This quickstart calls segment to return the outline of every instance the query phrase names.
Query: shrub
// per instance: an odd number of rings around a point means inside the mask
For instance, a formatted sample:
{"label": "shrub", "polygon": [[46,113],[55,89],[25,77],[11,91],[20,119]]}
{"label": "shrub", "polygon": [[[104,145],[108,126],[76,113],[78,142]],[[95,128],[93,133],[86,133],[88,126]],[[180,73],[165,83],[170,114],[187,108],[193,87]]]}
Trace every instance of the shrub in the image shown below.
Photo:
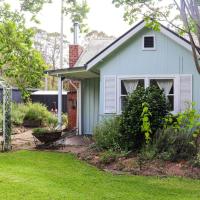
{"label": "shrub", "polygon": [[43,105],[39,103],[30,103],[26,106],[28,106],[28,109],[24,117],[24,120],[27,120],[40,121],[43,126],[48,126],[53,125],[51,126],[56,126],[57,122],[57,117],[47,110],[47,108]]}
{"label": "shrub", "polygon": [[110,150],[109,151],[103,152],[100,157],[100,162],[103,164],[109,164],[113,162],[117,159],[118,154],[117,153]]}
{"label": "shrub", "polygon": [[194,144],[194,139],[193,135],[189,133],[182,130],[177,131],[172,128],[168,128],[163,130],[159,130],[156,135],[155,142],[155,144],[156,152],[159,158],[166,160],[176,161],[181,159],[188,160],[192,159],[196,154],[197,152],[196,148]]}
{"label": "shrub", "polygon": [[100,162],[103,164],[109,164],[115,161],[119,158],[123,157],[127,157],[127,156],[129,152],[115,152],[111,150],[110,150],[103,152],[100,156]]}
{"label": "shrub", "polygon": [[165,96],[163,92],[163,91],[156,87],[150,87],[145,90],[145,89],[141,87],[137,89],[134,92],[128,96],[127,101],[124,112],[122,114],[120,123],[121,141],[122,148],[127,150],[132,149],[140,149],[145,143],[145,136],[142,132],[142,125],[143,121],[142,118],[143,108],[142,106],[145,102],[148,106],[148,111],[151,115],[148,116],[148,122],[150,126],[149,129],[150,139],[153,138],[153,137],[155,133],[158,128],[162,128],[163,124],[162,122],[163,118],[167,115],[168,111],[168,107]]}
{"label": "shrub", "polygon": [[12,105],[11,118],[13,126],[14,125],[22,125],[23,123],[24,118],[26,113],[28,110],[28,106],[25,104],[20,104],[22,103],[18,104],[14,103]]}
{"label": "shrub", "polygon": [[93,137],[95,141],[97,147],[101,149],[110,150],[108,149],[116,150],[116,151],[120,150],[120,141],[119,122],[119,117],[114,117],[110,118],[107,118],[103,120],[95,127],[94,131],[94,135]]}
{"label": "shrub", "polygon": [[191,134],[195,137],[197,137],[200,132],[199,133],[200,125],[200,115],[194,107],[195,105],[193,102],[191,106],[190,103],[187,108],[184,112],[178,113],[177,115],[173,116],[174,115],[170,115],[166,117],[165,118],[165,128],[170,127],[172,126],[175,130],[180,131],[180,130],[183,131],[187,132]]}

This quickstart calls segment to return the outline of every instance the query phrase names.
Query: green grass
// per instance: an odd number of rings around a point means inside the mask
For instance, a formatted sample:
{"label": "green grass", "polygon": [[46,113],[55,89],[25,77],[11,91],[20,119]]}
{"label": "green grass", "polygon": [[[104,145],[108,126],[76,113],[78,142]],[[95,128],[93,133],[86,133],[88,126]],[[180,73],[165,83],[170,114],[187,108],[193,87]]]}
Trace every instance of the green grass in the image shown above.
{"label": "green grass", "polygon": [[0,154],[0,199],[3,200],[200,200],[200,181],[180,178],[164,178],[131,176],[115,176],[109,173],[103,172],[83,162],[78,160],[72,155],[68,154],[45,152],[41,152],[19,151],[19,152]]}

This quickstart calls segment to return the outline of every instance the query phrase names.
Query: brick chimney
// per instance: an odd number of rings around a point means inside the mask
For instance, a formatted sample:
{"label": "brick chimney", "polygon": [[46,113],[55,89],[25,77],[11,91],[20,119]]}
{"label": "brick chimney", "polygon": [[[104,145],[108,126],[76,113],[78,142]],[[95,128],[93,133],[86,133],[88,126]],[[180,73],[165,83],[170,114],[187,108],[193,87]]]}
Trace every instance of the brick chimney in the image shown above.
{"label": "brick chimney", "polygon": [[72,44],[74,45],[69,45],[69,67],[72,68],[73,68],[80,56],[83,51],[83,49],[80,45],[76,44]]}

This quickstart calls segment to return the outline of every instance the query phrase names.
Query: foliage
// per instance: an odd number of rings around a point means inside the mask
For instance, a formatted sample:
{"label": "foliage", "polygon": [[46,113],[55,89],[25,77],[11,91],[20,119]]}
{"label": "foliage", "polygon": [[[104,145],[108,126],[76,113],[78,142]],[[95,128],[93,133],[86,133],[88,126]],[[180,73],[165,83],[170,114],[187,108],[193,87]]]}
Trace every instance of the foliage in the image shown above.
{"label": "foliage", "polygon": [[119,123],[119,117],[110,117],[112,118],[107,118],[103,120],[95,127],[93,136],[97,147],[101,149],[103,149],[110,150],[108,149],[119,151],[120,149],[120,142]]}
{"label": "foliage", "polygon": [[43,128],[34,128],[33,130],[33,134],[39,134],[37,135],[44,134],[49,134],[57,132],[58,131],[59,132],[61,132],[53,128],[50,128],[50,129],[46,127]]}
{"label": "foliage", "polygon": [[159,130],[156,135],[155,142],[156,153],[158,157],[162,159],[167,160],[175,161],[184,159],[185,160],[190,160],[196,155],[197,151],[197,150],[193,142],[194,138],[193,138],[192,134],[189,133],[182,129],[183,130],[176,131],[172,128],[168,128],[163,130]]}
{"label": "foliage", "polygon": [[196,156],[192,162],[193,166],[196,167],[200,167],[200,152],[198,152]]}
{"label": "foliage", "polygon": [[142,106],[143,110],[141,116],[142,123],[141,128],[141,133],[142,131],[145,135],[145,139],[147,144],[149,143],[150,139],[150,134],[152,133],[151,129],[150,118],[152,116],[149,110],[149,105],[145,102],[141,104],[143,105]]}
{"label": "foliage", "polygon": [[154,145],[155,144],[146,144],[148,145],[144,145],[141,149],[138,155],[140,160],[151,160],[155,158],[156,156],[156,149]]}
{"label": "foliage", "polygon": [[100,162],[103,164],[109,164],[113,162],[117,159],[117,153],[111,150],[109,150],[107,151],[102,153],[100,157]]}
{"label": "foliage", "polygon": [[26,104],[22,104],[12,103],[11,116],[13,126],[14,125],[22,125],[23,123],[24,118],[26,113],[28,110],[28,106]]}
{"label": "foliage", "polygon": [[[47,108],[43,105],[39,103],[29,103],[25,104],[19,103],[21,104],[16,103],[12,103],[11,115],[12,125],[16,126],[20,126],[24,124],[23,123],[24,119],[37,120],[41,121],[41,122],[43,126],[47,126],[48,128],[52,129],[56,127],[58,123],[57,118],[57,116],[47,110]],[[62,122],[64,127],[67,127],[68,123],[68,118],[66,114],[62,114]],[[2,104],[0,104],[0,127],[2,127],[2,122],[3,118],[2,113]]]}
{"label": "foliage", "polygon": [[200,132],[200,114],[195,108],[195,103],[192,103],[192,105],[188,104],[188,105],[187,109],[183,112],[179,113],[176,115],[169,115],[165,117],[164,122],[165,120],[164,126],[165,128],[170,127],[174,127],[172,128],[176,131],[183,131],[187,132],[192,135],[196,138],[199,136]]}
{"label": "foliage", "polygon": [[121,157],[124,157],[128,155],[128,152],[119,152],[121,153],[117,152],[110,150],[109,150],[104,152],[100,155],[100,162],[103,164],[109,164],[115,161],[117,161],[115,160]]}
{"label": "foliage", "polygon": [[[89,7],[86,0],[80,2],[75,0],[63,0],[64,6],[63,13],[69,17],[73,23],[76,22],[78,22],[79,23],[81,32],[86,32],[87,30],[87,25],[85,21],[86,21],[88,12],[89,12]],[[53,0],[19,0],[21,4],[21,11],[29,12],[33,15],[31,19],[37,22],[36,16],[42,9],[44,5],[44,4],[53,2]]]}
{"label": "foliage", "polygon": [[[124,111],[122,114],[120,122],[120,129],[121,137],[121,144],[123,149],[140,149],[143,145],[145,142],[145,137],[143,133],[142,135],[141,127],[145,124],[142,124],[143,119],[142,115],[143,109],[142,105],[144,102],[148,104],[148,118],[149,118],[147,122],[148,123],[148,127],[144,127],[149,131],[148,133],[150,134],[150,138],[152,138],[158,128],[162,128],[163,125],[162,120],[167,114],[169,112],[167,111],[168,107],[166,101],[165,94],[164,96],[163,91],[156,87],[150,87],[146,89],[139,87],[133,93],[128,96],[126,106]],[[149,130],[151,124],[151,133]],[[150,115],[149,113],[151,113],[151,117]]]}
{"label": "foliage", "polygon": [[2,9],[4,10],[4,14],[0,15],[0,53],[1,59],[0,64],[1,74],[13,85],[17,86],[21,90],[23,99],[27,100],[29,96],[29,91],[28,93],[27,88],[32,88],[30,87],[36,88],[41,85],[41,80],[44,75],[44,71],[46,68],[44,61],[40,53],[33,48],[33,39],[34,33],[31,28],[25,28],[25,21],[22,14],[16,12],[12,12],[6,3]]}
{"label": "foliage", "polygon": [[[34,28],[35,33],[34,40],[34,46],[42,55],[45,61],[48,66],[48,69],[55,69],[60,67],[60,33],[55,32],[51,33],[49,33],[44,30],[36,28]],[[55,77],[46,76],[45,81],[48,81],[48,85],[47,83],[48,88],[46,89],[57,89],[57,78]],[[64,52],[68,52],[68,42],[65,35],[63,37],[64,46],[63,44],[63,50]],[[63,65],[66,66],[68,65],[68,55],[64,54],[67,56],[64,56],[63,61]]]}
{"label": "foliage", "polygon": [[57,120],[56,116],[49,112],[45,106],[39,103],[33,103],[35,104],[29,103],[28,105],[28,109],[24,117],[24,120],[30,120],[39,121],[41,122],[43,126],[51,126],[55,127],[57,124]]}

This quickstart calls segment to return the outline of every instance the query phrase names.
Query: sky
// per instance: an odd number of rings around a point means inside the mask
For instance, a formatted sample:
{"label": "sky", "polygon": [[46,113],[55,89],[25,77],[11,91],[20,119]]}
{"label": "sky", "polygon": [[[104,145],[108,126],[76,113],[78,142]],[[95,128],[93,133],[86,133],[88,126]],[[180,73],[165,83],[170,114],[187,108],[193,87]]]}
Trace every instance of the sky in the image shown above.
{"label": "sky", "polygon": [[[88,25],[90,30],[95,30],[102,31],[109,35],[111,35],[117,37],[127,31],[130,27],[127,22],[123,22],[123,10],[118,8],[115,8],[113,4],[112,5],[112,0],[87,0],[88,3],[90,8],[90,12],[88,15]],[[61,0],[54,0],[52,4],[45,5],[43,9],[39,15],[38,16],[39,19],[41,24],[38,27],[45,30],[49,32],[60,32],[60,14]],[[65,18],[64,23],[64,32],[71,41],[72,39],[72,33],[70,33],[70,29],[71,25],[69,20]],[[7,2],[11,4],[13,8],[17,8],[17,1],[15,0],[8,0],[5,2]],[[27,25],[32,26],[32,23]]]}

